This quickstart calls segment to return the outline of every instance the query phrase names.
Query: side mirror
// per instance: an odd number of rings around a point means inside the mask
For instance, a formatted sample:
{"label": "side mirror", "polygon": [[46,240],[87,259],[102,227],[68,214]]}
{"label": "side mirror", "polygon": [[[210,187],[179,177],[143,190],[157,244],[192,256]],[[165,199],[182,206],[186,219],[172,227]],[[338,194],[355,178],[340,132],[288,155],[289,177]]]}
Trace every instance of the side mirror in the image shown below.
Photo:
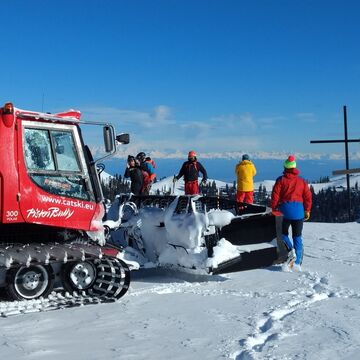
{"label": "side mirror", "polygon": [[121,144],[129,144],[130,140],[130,138],[129,134],[125,133],[123,133],[116,136],[116,141]]}
{"label": "side mirror", "polygon": [[114,128],[111,126],[107,125],[103,127],[103,134],[104,138],[105,150],[107,153],[114,152],[115,150],[114,132]]}

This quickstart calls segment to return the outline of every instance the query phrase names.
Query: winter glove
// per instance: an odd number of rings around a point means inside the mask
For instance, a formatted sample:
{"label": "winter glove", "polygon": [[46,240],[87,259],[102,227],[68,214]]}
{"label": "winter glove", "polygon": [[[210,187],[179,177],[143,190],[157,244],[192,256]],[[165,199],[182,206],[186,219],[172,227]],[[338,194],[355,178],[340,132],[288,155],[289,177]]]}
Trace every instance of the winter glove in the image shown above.
{"label": "winter glove", "polygon": [[309,220],[310,216],[310,211],[305,211],[304,214],[304,221],[305,221]]}
{"label": "winter glove", "polygon": [[280,211],[276,209],[272,209],[272,215],[277,216],[282,216],[283,215]]}
{"label": "winter glove", "polygon": [[202,179],[201,183],[199,184],[202,186],[206,186],[207,181],[205,180],[207,179]]}

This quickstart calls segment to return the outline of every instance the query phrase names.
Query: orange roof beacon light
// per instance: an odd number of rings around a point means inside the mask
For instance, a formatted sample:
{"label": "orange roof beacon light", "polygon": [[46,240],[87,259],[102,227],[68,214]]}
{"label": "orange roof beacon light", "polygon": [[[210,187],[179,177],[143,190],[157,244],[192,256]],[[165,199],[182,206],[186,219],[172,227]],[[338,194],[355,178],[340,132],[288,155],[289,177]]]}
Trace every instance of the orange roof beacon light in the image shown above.
{"label": "orange roof beacon light", "polygon": [[6,127],[10,127],[13,125],[14,121],[14,108],[12,103],[5,103],[4,107],[1,110],[1,114],[2,120],[4,124]]}
{"label": "orange roof beacon light", "polygon": [[11,103],[5,103],[3,112],[6,114],[13,114],[14,110],[13,104]]}

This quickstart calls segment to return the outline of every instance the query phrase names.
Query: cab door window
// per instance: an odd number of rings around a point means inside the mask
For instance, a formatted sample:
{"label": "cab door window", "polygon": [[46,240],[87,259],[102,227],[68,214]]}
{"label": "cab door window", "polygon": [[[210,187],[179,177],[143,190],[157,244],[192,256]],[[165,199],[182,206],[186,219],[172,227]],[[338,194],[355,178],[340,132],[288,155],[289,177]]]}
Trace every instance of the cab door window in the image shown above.
{"label": "cab door window", "polygon": [[60,171],[70,171],[77,172],[81,171],[76,150],[76,149],[72,135],[70,132],[60,131],[52,131],[52,134],[55,141],[54,148],[55,146],[55,155],[57,162],[59,172]]}

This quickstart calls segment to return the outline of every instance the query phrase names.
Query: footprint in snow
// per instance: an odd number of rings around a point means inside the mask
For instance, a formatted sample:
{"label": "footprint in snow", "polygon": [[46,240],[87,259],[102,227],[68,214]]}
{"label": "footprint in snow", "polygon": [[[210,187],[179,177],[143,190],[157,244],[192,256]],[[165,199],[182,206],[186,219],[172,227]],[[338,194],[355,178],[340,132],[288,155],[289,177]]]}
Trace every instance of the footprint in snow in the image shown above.
{"label": "footprint in snow", "polygon": [[257,359],[260,354],[268,343],[278,341],[289,335],[284,329],[284,324],[287,318],[300,309],[304,309],[308,308],[315,302],[328,299],[331,292],[329,288],[329,276],[320,276],[314,273],[305,272],[299,281],[299,285],[302,290],[298,290],[294,293],[298,298],[292,298],[283,305],[268,312],[264,313],[262,317],[256,321],[253,332],[246,338],[239,341],[240,346],[243,350],[234,356],[234,360],[252,360]]}

